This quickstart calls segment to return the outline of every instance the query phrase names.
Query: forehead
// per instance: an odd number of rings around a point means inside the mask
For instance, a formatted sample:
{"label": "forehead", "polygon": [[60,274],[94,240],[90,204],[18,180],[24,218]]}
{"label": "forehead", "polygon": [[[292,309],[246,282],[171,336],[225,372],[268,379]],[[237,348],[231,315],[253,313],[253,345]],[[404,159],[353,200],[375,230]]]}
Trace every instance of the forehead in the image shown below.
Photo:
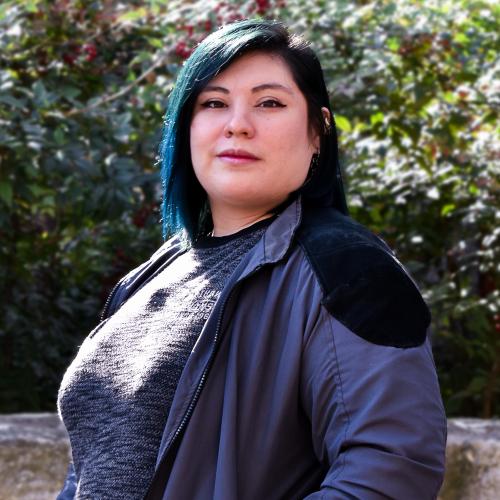
{"label": "forehead", "polygon": [[286,62],[279,56],[275,54],[262,52],[251,52],[240,57],[233,62],[219,74],[210,81],[209,85],[218,85],[226,87],[251,87],[266,83],[273,82],[285,85],[295,92],[300,92],[295,82],[292,74]]}

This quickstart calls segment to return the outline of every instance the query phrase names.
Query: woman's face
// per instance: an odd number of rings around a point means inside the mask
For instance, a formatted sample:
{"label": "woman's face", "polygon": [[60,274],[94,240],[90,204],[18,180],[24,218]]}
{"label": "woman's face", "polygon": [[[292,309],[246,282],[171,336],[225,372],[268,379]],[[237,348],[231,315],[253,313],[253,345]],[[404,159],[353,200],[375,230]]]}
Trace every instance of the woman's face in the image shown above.
{"label": "woman's face", "polygon": [[245,54],[207,84],[196,100],[190,130],[190,147],[194,171],[200,183],[207,193],[212,210],[216,206],[223,209],[247,209],[254,212],[262,210],[268,211],[284,201],[290,193],[299,188],[305,182],[312,156],[319,148],[319,136],[310,131],[306,99],[297,86],[287,65],[280,57],[262,52]]}

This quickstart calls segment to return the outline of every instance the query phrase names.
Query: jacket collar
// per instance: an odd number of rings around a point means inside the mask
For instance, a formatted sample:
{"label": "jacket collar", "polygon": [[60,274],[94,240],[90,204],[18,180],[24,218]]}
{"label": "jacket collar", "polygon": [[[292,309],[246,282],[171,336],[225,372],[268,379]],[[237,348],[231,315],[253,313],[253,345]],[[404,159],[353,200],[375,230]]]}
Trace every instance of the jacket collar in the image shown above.
{"label": "jacket collar", "polygon": [[301,222],[302,216],[302,206],[300,195],[287,206],[269,226],[261,239],[249,256],[249,260],[246,260],[245,267],[239,278],[242,279],[259,267],[265,264],[275,263],[284,257],[291,245],[296,231]]}

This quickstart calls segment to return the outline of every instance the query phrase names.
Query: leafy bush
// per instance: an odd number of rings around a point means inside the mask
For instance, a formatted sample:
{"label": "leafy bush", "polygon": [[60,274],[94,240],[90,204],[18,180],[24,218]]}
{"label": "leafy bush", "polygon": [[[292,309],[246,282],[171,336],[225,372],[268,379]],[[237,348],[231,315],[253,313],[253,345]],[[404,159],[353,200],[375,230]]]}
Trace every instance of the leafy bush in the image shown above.
{"label": "leafy bush", "polygon": [[159,194],[155,158],[166,100],[180,65],[199,41],[219,25],[244,17],[259,16],[281,19],[311,40],[324,65],[338,127],[352,215],[384,237],[412,271],[433,311],[434,349],[448,415],[499,416],[500,410],[494,403],[500,392],[500,320],[498,310],[498,164],[500,149],[498,138],[498,7],[491,1],[466,1],[318,0],[190,2],[154,0],[128,2],[61,0],[5,1],[0,7],[0,283],[4,299],[0,324],[0,410],[5,411],[52,410],[61,376],[82,339],[94,324],[108,292],[120,275],[147,257],[161,243],[158,222]]}

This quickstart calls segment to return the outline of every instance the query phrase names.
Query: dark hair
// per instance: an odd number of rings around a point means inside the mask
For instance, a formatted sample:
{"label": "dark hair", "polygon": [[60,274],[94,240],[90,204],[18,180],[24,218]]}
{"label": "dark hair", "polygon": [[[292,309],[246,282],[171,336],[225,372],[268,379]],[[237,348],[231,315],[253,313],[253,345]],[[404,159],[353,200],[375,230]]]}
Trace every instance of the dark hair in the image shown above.
{"label": "dark hair", "polygon": [[[347,214],[347,209],[339,164],[336,128],[320,63],[315,53],[303,39],[290,33],[284,25],[276,21],[244,20],[224,26],[204,39],[197,47],[182,67],[170,97],[165,119],[160,150],[161,173],[163,190],[163,234],[165,238],[181,232],[188,240],[192,240],[208,229],[210,218],[206,194],[195,176],[191,160],[189,133],[194,103],[201,90],[217,75],[243,54],[255,51],[268,52],[281,57],[288,66],[296,83],[307,100],[309,125],[320,134],[320,149],[319,160],[314,173],[295,194],[301,193],[304,202],[318,206],[332,206]],[[322,106],[329,109],[332,123],[327,127],[321,110]]]}

